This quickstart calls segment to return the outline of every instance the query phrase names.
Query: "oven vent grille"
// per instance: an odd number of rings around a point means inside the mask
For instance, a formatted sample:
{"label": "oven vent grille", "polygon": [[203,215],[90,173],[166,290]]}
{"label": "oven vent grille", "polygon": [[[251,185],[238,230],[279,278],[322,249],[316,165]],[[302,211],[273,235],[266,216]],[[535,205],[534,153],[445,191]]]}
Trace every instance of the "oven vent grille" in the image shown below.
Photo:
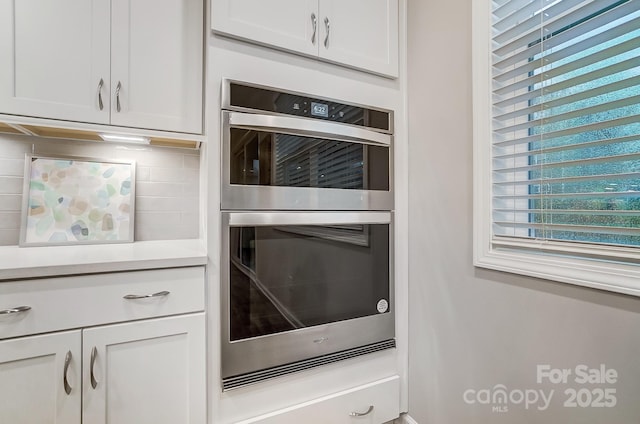
{"label": "oven vent grille", "polygon": [[395,339],[392,339],[375,343],[360,347],[321,356],[267,369],[223,379],[223,391],[234,389],[257,383],[269,379],[286,375],[351,358],[396,347]]}

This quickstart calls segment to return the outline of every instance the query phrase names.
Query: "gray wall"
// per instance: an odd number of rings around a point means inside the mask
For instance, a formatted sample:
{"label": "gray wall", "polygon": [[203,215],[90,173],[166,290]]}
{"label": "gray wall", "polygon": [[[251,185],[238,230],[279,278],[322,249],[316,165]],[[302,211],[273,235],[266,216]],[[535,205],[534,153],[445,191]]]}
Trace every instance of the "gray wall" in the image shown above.
{"label": "gray wall", "polygon": [[[472,132],[471,75],[471,0],[429,1],[408,1],[408,59],[410,190],[410,294],[409,415],[420,424],[507,423],[589,423],[626,424],[640,422],[640,402],[636,399],[640,389],[640,299],[474,268],[472,262]],[[545,411],[515,403],[506,404],[508,412],[492,412],[492,404],[466,404],[462,397],[466,390],[492,389],[499,384],[505,385],[509,393],[515,390],[544,390],[545,395],[554,390],[549,407]],[[616,406],[610,408],[564,407],[566,389],[578,390],[615,389]],[[597,368],[602,364],[617,371],[618,378],[615,384],[580,384],[575,382],[575,367],[582,364]],[[565,384],[536,383],[537,365],[574,370]]]}

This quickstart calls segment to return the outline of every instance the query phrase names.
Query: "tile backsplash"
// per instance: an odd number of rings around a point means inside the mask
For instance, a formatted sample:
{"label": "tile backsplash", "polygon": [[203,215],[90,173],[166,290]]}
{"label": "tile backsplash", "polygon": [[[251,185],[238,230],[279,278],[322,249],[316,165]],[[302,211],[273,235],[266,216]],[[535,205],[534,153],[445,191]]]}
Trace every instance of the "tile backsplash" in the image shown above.
{"label": "tile backsplash", "polygon": [[8,135],[0,134],[0,245],[18,245],[19,239],[25,154],[29,153],[44,156],[72,156],[136,161],[135,240],[189,239],[198,238],[199,222],[199,186],[200,156],[199,151],[193,150],[133,145],[122,145],[94,142],[56,140],[18,135]]}

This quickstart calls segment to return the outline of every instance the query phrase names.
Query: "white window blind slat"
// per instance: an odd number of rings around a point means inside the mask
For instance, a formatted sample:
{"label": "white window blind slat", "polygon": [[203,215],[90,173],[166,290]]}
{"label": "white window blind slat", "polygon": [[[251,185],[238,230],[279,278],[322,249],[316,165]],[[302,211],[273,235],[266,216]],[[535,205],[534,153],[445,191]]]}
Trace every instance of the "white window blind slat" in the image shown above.
{"label": "white window blind slat", "polygon": [[[569,210],[565,209],[564,210],[558,209],[551,211],[546,210],[542,209],[517,209],[516,211],[519,213],[540,213],[545,212],[551,214],[587,214],[601,216],[607,215],[630,216],[640,216],[640,211],[634,210],[619,210],[615,211],[589,210],[581,210],[573,209]],[[503,209],[497,208],[494,210],[498,213],[510,213],[514,211],[511,209]]]}
{"label": "white window blind slat", "polygon": [[587,181],[621,180],[636,181],[640,178],[640,172],[633,172],[631,173],[623,173],[601,174],[583,176],[555,177],[536,180],[532,179],[497,182],[495,183],[496,187],[505,187],[513,189],[519,186],[538,186],[543,184],[548,185],[562,183],[581,183]]}
{"label": "white window blind slat", "polygon": [[[613,119],[591,123],[580,126],[567,128],[549,132],[544,134],[544,138],[548,140],[556,138],[575,136],[582,134],[619,127],[623,127],[627,125],[633,125],[637,126],[638,122],[638,115],[632,115],[626,117]],[[526,136],[516,137],[504,140],[498,140],[494,142],[494,146],[500,146],[504,147],[508,146],[527,145],[543,139],[541,134]]]}
{"label": "white window blind slat", "polygon": [[[614,144],[631,142],[635,143],[640,141],[640,136],[636,135],[632,135],[624,137],[607,138],[573,144],[571,143],[566,143],[553,147],[545,147],[544,153],[556,153],[569,150],[583,149],[587,149]],[[532,151],[534,149],[529,149],[520,152],[500,153],[494,153],[493,158],[496,160],[503,160],[519,158],[533,156],[531,155],[536,153]],[[498,149],[501,151],[505,149]]]}
{"label": "white window blind slat", "polygon": [[542,223],[530,224],[526,226],[518,223],[506,222],[495,222],[496,225],[507,228],[532,228],[544,231],[565,231],[587,233],[606,234],[629,235],[639,237],[640,235],[640,229],[623,227],[603,226],[592,226],[569,224],[562,224]]}

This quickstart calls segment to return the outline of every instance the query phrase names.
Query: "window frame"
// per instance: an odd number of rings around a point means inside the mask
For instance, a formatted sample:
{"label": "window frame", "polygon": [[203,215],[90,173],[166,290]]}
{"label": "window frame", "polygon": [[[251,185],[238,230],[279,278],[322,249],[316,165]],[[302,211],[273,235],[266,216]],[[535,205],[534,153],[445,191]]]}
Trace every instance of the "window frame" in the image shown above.
{"label": "window frame", "polygon": [[[636,296],[640,296],[640,263],[615,261],[610,248],[602,250],[607,252],[607,258],[593,258],[594,248],[581,248],[580,243],[569,246],[562,243],[542,242],[533,250],[531,244],[514,241],[511,246],[494,246],[492,239],[492,159],[491,94],[492,90],[491,63],[491,4],[491,0],[474,0],[472,4],[472,29],[471,33],[472,63],[473,170],[473,248],[474,266],[521,275]],[[638,258],[638,254],[630,254],[629,248],[620,248],[618,254],[618,259]]]}

